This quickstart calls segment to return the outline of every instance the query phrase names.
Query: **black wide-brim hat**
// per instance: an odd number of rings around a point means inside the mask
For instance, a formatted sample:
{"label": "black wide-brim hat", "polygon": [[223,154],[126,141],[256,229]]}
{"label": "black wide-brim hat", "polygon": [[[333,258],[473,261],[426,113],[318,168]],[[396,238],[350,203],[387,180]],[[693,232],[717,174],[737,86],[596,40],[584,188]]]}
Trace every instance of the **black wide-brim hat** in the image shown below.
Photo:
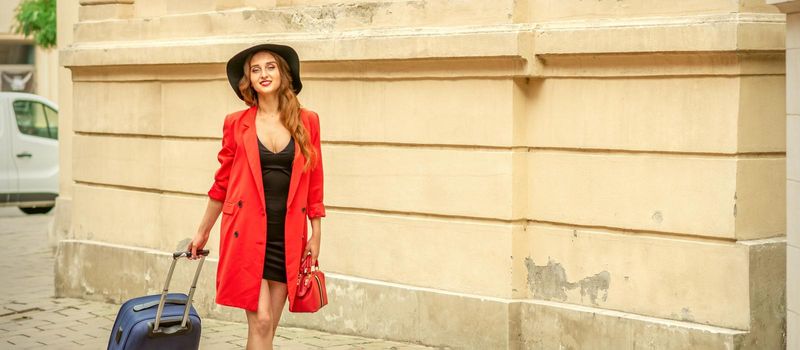
{"label": "black wide-brim hat", "polygon": [[296,95],[302,90],[302,83],[300,77],[300,64],[297,52],[289,46],[276,44],[259,44],[246,49],[233,56],[227,63],[226,70],[229,82],[231,86],[239,98],[245,100],[242,94],[239,90],[239,82],[244,74],[243,66],[248,56],[253,53],[263,50],[269,50],[281,56],[287,63],[289,67],[292,80],[293,89]]}

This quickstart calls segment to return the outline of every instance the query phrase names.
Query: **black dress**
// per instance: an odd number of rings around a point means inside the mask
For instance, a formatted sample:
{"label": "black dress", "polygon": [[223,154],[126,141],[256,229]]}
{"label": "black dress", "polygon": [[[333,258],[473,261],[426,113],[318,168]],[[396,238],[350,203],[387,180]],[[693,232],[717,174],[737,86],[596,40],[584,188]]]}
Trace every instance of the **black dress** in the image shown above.
{"label": "black dress", "polygon": [[258,140],[263,185],[267,220],[267,240],[263,270],[263,278],[270,280],[286,283],[285,252],[284,236],[285,226],[286,206],[295,150],[293,138],[290,138],[289,144],[281,151],[274,153],[269,150]]}

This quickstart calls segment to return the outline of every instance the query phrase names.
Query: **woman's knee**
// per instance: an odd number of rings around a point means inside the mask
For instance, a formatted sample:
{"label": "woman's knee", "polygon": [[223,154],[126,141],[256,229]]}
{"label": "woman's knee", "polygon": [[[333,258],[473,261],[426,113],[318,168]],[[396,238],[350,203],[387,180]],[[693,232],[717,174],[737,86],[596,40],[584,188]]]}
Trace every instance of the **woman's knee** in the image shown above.
{"label": "woman's knee", "polygon": [[253,316],[249,318],[249,325],[252,330],[257,334],[262,335],[269,335],[273,334],[274,330],[274,321],[272,316],[269,311],[264,312],[260,312]]}

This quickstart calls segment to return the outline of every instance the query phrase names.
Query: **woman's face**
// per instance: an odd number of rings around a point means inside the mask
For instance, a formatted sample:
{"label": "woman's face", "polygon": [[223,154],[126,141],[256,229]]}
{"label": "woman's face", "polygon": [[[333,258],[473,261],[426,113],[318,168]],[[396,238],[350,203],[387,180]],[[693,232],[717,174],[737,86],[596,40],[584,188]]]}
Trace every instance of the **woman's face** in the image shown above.
{"label": "woman's face", "polygon": [[278,66],[277,59],[271,54],[267,52],[258,52],[253,55],[250,61],[249,76],[251,85],[259,95],[264,95],[276,93],[281,83],[281,75]]}

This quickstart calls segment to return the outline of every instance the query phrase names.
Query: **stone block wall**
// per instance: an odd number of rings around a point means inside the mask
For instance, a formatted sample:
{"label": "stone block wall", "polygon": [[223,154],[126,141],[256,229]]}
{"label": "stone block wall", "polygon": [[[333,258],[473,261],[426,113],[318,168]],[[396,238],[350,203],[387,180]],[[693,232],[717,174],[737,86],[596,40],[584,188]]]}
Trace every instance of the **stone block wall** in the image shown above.
{"label": "stone block wall", "polygon": [[787,148],[786,152],[787,190],[786,202],[787,212],[787,323],[787,349],[800,349],[800,177],[800,1],[770,0],[766,2],[778,6],[787,16],[786,49],[786,84],[787,108],[786,131]]}
{"label": "stone block wall", "polygon": [[[224,114],[246,107],[231,93],[222,68],[232,54],[257,42],[292,44],[300,53],[304,86],[300,101],[321,117],[328,216],[324,218],[321,263],[328,274],[331,305],[315,316],[284,313],[284,324],[460,348],[665,348],[774,349],[784,345],[786,249],[785,15],[762,1],[585,2],[581,1],[336,1],[318,0],[81,1],[72,45],[61,50],[62,63],[71,69],[74,92],[73,195],[69,231],[59,237],[58,294],[117,301],[160,288],[167,252],[182,248],[199,223],[211,184]],[[242,312],[213,305],[213,256],[196,303],[206,315],[241,320]],[[111,259],[135,262],[102,273],[83,262]],[[215,228],[209,247],[218,245]]]}

